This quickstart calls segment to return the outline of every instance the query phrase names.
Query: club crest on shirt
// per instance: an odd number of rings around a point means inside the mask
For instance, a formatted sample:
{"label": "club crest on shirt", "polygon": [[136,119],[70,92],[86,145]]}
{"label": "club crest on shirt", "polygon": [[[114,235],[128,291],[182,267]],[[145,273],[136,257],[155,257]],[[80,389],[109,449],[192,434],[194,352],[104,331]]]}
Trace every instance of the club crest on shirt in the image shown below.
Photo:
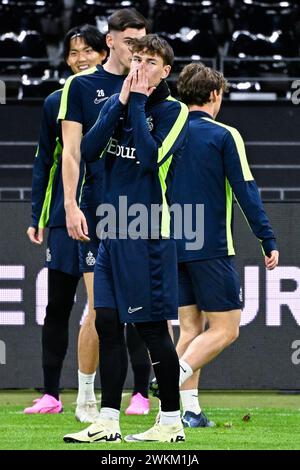
{"label": "club crest on shirt", "polygon": [[51,254],[49,246],[46,250],[46,260],[47,262],[51,262]]}
{"label": "club crest on shirt", "polygon": [[88,266],[92,266],[95,265],[96,259],[95,261],[95,257],[94,257],[92,252],[90,251],[89,251],[86,257],[86,263]]}
{"label": "club crest on shirt", "polygon": [[153,118],[154,117],[150,116],[146,118],[147,123],[148,127],[148,130],[151,132],[153,130],[154,126],[153,122]]}

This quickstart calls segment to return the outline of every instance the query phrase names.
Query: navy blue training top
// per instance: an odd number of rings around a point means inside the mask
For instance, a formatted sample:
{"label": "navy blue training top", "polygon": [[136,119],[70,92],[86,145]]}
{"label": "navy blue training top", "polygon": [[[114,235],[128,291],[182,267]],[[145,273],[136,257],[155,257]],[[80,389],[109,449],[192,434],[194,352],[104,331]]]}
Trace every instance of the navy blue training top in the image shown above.
{"label": "navy blue training top", "polygon": [[258,190],[247,161],[243,139],[237,130],[213,120],[209,114],[201,111],[191,111],[189,115],[189,128],[187,138],[187,144],[184,150],[184,156],[178,164],[175,172],[172,197],[172,203],[188,204],[192,206],[193,229],[196,229],[196,204],[204,204],[204,216],[203,227],[199,227],[204,230],[204,243],[201,249],[187,249],[187,243],[192,242],[185,235],[185,231],[182,229],[183,237],[177,240],[178,261],[189,261],[234,255],[234,250],[232,232],[233,210],[233,195],[234,195],[252,230],[261,243],[264,253],[268,254],[276,248],[275,237],[262,204]]}
{"label": "navy blue training top", "polygon": [[[101,65],[97,66],[68,78],[64,87],[59,111],[58,120],[74,121],[82,124],[83,136],[87,133],[95,123],[102,108],[110,96],[120,91],[124,80],[125,76],[121,75],[116,75],[105,71]],[[92,207],[96,207],[102,202],[100,198],[102,192],[98,189],[102,187],[103,169],[103,164],[99,159],[97,162],[87,165],[85,171],[85,176],[80,199],[80,207],[85,208]]]}
{"label": "navy blue training top", "polygon": [[[62,180],[62,148],[61,125],[57,122],[57,118],[62,92],[62,90],[57,90],[51,94],[45,99],[40,130],[38,147],[36,153],[33,166],[32,189],[32,226],[42,228],[60,226],[65,226],[64,194]],[[84,164],[82,164],[80,170],[80,176],[79,183],[81,183],[83,175]],[[77,200],[79,199],[80,185],[79,184],[77,194]]]}
{"label": "navy blue training top", "polygon": [[[119,197],[125,195],[128,208],[137,209],[136,204],[142,204],[147,211],[148,221],[140,230],[141,236],[162,237],[170,237],[169,195],[171,188],[175,165],[182,152],[186,136],[188,111],[185,105],[171,97],[166,82],[162,82],[148,99],[144,94],[131,92],[128,106],[123,106],[117,94],[111,97],[104,106],[94,126],[83,138],[81,146],[82,157],[89,162],[101,157],[105,161],[103,194],[102,201],[109,204],[116,209],[117,216],[114,227],[106,229],[119,234],[125,232],[134,218],[129,215],[124,225],[120,222]],[[151,220],[151,209],[160,206],[162,210],[160,216]]]}

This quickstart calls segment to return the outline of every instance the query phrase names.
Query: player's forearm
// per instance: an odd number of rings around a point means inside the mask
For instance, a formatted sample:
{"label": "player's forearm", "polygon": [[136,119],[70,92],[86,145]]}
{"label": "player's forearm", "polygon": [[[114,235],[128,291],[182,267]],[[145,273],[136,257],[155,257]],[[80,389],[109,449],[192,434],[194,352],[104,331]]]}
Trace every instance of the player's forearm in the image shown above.
{"label": "player's forearm", "polygon": [[136,150],[137,157],[141,164],[146,170],[153,171],[157,170],[158,150],[158,144],[152,136],[149,130],[145,112],[145,105],[147,100],[147,96],[140,93],[131,93],[129,104],[129,115],[132,122],[134,143]]}
{"label": "player's forearm", "polygon": [[261,241],[264,252],[268,255],[272,250],[276,250],[276,242],[275,235],[270,224],[268,217],[264,209],[256,184],[254,180],[252,181],[245,181],[233,184],[232,188],[236,198],[253,232],[260,241]]}
{"label": "player's forearm", "polygon": [[41,156],[37,155],[34,162],[32,180],[32,226],[37,227],[41,216],[42,210],[46,195],[46,191],[49,179],[50,172],[51,166],[47,164],[43,161]]}
{"label": "player's forearm", "polygon": [[108,106],[105,105],[93,127],[85,134],[81,142],[81,155],[84,160],[88,162],[92,162],[97,160],[102,157],[102,155],[110,139],[111,138],[124,109],[124,105],[117,98],[111,105],[107,103]]}
{"label": "player's forearm", "polygon": [[80,155],[75,155],[71,153],[64,149],[63,151],[62,166],[62,172],[64,192],[64,204],[66,211],[77,205],[76,197],[78,184],[79,180],[80,170]]}

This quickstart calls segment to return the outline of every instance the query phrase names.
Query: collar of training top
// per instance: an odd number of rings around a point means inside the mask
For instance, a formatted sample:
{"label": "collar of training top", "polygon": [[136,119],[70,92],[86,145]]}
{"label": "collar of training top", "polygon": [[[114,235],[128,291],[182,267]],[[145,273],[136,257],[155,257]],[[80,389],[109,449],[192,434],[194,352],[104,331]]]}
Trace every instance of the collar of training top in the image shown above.
{"label": "collar of training top", "polygon": [[204,117],[212,119],[214,118],[208,113],[204,111],[196,110],[194,110],[189,112],[189,117],[191,120],[193,119],[206,118]]}
{"label": "collar of training top", "polygon": [[149,97],[147,100],[146,104],[146,108],[150,108],[166,99],[170,94],[170,91],[168,86],[164,79],[160,83]]}

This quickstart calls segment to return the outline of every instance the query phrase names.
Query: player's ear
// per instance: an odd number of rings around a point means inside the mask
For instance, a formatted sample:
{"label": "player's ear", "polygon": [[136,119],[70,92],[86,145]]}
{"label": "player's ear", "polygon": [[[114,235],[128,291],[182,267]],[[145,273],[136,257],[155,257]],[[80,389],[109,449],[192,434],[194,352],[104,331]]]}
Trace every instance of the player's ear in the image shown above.
{"label": "player's ear", "polygon": [[165,65],[163,68],[163,73],[161,79],[166,79],[169,75],[171,70],[171,66],[169,65]]}
{"label": "player's ear", "polygon": [[107,58],[107,51],[105,50],[103,50],[99,53],[100,57],[101,63]]}
{"label": "player's ear", "polygon": [[218,94],[217,90],[213,90],[211,93],[210,97],[210,101],[214,103],[216,102]]}
{"label": "player's ear", "polygon": [[111,33],[107,33],[106,38],[106,42],[107,46],[109,49],[113,49],[113,35]]}

